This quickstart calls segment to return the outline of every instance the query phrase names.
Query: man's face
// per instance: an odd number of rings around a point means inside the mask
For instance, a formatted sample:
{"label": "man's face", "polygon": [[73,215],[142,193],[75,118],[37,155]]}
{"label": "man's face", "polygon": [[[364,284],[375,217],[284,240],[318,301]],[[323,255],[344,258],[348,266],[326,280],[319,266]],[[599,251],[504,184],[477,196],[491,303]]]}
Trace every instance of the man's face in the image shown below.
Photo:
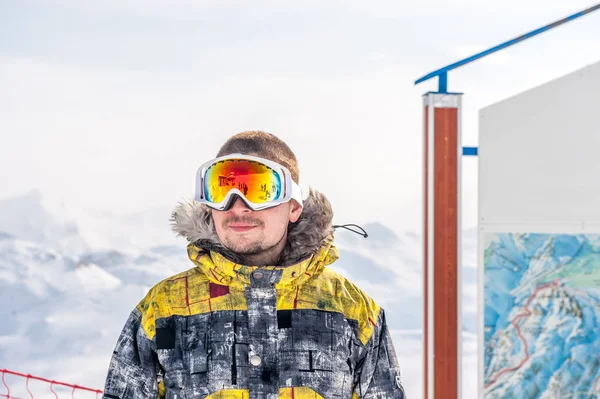
{"label": "man's face", "polygon": [[277,248],[283,249],[286,241],[288,223],[297,221],[302,211],[301,207],[293,200],[274,207],[258,211],[254,211],[248,208],[241,199],[237,198],[231,209],[227,211],[211,211],[218,237],[225,247],[240,255],[259,255]]}

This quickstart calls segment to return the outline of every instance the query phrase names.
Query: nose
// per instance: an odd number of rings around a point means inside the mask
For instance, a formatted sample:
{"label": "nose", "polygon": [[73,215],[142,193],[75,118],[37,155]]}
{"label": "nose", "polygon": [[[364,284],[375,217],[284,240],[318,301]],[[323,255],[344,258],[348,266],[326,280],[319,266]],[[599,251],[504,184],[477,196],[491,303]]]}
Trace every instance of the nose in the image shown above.
{"label": "nose", "polygon": [[234,203],[230,210],[232,212],[237,214],[248,213],[253,211],[249,208],[248,208],[244,202],[244,201],[239,198],[237,198]]}

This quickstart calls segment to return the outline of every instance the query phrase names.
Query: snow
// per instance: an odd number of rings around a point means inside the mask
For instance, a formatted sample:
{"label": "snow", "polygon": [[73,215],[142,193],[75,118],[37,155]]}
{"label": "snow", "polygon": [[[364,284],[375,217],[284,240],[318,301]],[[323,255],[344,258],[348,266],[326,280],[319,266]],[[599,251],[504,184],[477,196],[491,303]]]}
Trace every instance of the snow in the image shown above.
{"label": "snow", "polygon": [[90,293],[101,291],[109,291],[114,289],[121,284],[121,280],[120,280],[97,265],[91,264],[92,265],[81,266],[77,268],[76,273],[85,292]]}

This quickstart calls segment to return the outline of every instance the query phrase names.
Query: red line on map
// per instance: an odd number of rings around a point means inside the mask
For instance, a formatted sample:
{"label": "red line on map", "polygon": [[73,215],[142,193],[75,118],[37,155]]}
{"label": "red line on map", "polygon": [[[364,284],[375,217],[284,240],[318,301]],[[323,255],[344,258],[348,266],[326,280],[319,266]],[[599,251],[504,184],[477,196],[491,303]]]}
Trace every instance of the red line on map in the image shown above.
{"label": "red line on map", "polygon": [[505,373],[515,371],[522,367],[530,358],[527,341],[524,337],[518,324],[517,325],[518,320],[524,317],[528,317],[532,315],[532,313],[528,306],[541,290],[550,287],[558,286],[560,284],[557,280],[553,282],[544,284],[536,288],[534,292],[529,296],[524,306],[524,312],[521,313],[515,316],[511,322],[517,331],[517,333],[522,342],[524,347],[525,357],[518,365],[514,367],[510,367],[500,370],[496,375],[489,383],[485,385],[485,389],[496,383],[499,378]]}
{"label": "red line on map", "polygon": [[596,386],[599,382],[600,384],[600,374],[598,374],[598,375],[594,380],[591,387],[594,388],[594,386]]}

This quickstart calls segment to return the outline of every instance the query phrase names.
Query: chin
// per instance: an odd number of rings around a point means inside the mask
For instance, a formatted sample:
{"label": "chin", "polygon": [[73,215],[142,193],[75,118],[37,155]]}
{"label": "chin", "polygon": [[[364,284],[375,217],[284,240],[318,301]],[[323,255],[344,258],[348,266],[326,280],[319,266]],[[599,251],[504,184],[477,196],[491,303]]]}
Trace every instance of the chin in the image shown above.
{"label": "chin", "polygon": [[260,247],[261,243],[259,241],[251,240],[248,241],[244,240],[234,240],[236,241],[231,240],[230,243],[231,245],[229,246],[231,250],[241,255],[250,254],[255,253],[257,247]]}

